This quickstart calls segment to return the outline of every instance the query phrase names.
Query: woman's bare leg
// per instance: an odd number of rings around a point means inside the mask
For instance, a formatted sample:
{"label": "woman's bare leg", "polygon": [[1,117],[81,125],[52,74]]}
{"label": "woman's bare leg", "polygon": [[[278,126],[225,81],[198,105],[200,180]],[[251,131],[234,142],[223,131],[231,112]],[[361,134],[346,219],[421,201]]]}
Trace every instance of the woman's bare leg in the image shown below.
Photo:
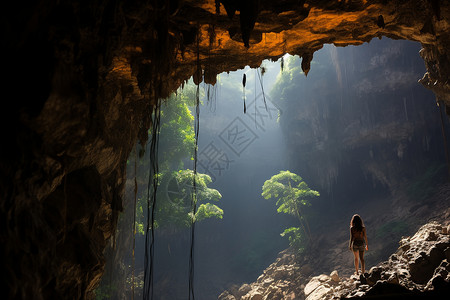
{"label": "woman's bare leg", "polygon": [[358,256],[358,251],[352,251],[354,256],[355,273],[357,276],[358,274],[358,269],[359,265]]}
{"label": "woman's bare leg", "polygon": [[361,266],[362,274],[366,273],[365,272],[365,264],[364,255],[364,251],[359,251],[359,257],[361,262]]}

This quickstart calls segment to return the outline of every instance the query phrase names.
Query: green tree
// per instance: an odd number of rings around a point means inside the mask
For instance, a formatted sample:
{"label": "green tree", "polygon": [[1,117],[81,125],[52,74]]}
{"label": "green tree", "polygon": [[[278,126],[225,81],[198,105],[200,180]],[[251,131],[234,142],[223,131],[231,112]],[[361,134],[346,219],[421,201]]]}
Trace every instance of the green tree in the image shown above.
{"label": "green tree", "polygon": [[265,181],[262,190],[262,196],[266,199],[277,199],[276,203],[277,207],[277,212],[284,213],[294,216],[299,220],[301,228],[295,227],[288,228],[280,235],[289,237],[290,244],[300,250],[300,245],[304,243],[306,237],[311,241],[311,235],[308,223],[304,211],[304,207],[311,205],[310,200],[316,197],[320,196],[319,192],[310,189],[307,184],[303,181],[301,177],[296,174],[289,171],[280,171],[280,173],[273,176],[268,180]]}
{"label": "green tree", "polygon": [[166,172],[170,169],[182,169],[184,166],[183,161],[186,159],[192,159],[195,142],[195,135],[193,126],[194,118],[189,108],[193,103],[193,97],[195,97],[194,87],[186,84],[185,89],[176,94],[172,94],[169,98],[161,104],[161,125],[159,139],[160,158],[159,159],[159,167],[162,172]]}
{"label": "green tree", "polygon": [[[190,226],[192,219],[191,205],[193,178],[193,171],[185,168],[185,164],[192,162],[195,143],[194,118],[190,109],[195,103],[197,88],[193,83],[187,83],[183,89],[173,94],[161,104],[161,114],[159,138],[158,177],[159,182],[155,215],[155,227],[163,228],[165,227],[178,228]],[[218,201],[222,196],[217,190],[207,187],[212,181],[208,175],[197,173],[196,179],[197,193],[196,204],[197,208],[193,221],[199,221],[213,217],[221,219],[224,211],[210,201]],[[149,155],[144,155],[139,164],[138,193],[138,200],[136,210],[136,228],[139,233],[144,234],[147,200],[147,188],[149,172],[151,165]],[[145,153],[149,153],[149,145],[147,145]]]}
{"label": "green tree", "polygon": [[[193,220],[197,222],[209,218],[222,218],[224,212],[212,202],[220,200],[221,196],[217,190],[207,187],[211,182],[211,178],[203,174],[196,174],[197,197],[195,199],[198,208],[193,216],[190,202],[193,178],[193,171],[187,170],[185,166],[192,163],[195,144],[194,119],[191,110],[195,103],[197,88],[194,84],[188,83],[184,88],[163,101],[160,107],[159,147],[158,156],[158,191],[156,199],[154,226],[161,235],[157,243],[167,242],[169,252],[170,243],[175,240],[179,240],[179,233],[183,234],[187,230],[180,230],[191,225]],[[124,298],[130,298],[133,285],[136,293],[135,297],[142,296],[144,279],[143,265],[135,264],[135,251],[139,245],[145,242],[144,238],[147,219],[147,191],[150,172],[153,163],[150,159],[150,142],[152,138],[152,130],[149,130],[147,145],[137,145],[127,162],[127,178],[126,187],[127,195],[132,195],[132,199],[124,199],[124,212],[119,216],[118,233],[116,231],[114,249],[108,246],[107,250],[113,259],[106,266],[106,272],[112,276],[107,276],[96,290],[96,299],[110,299],[122,294]]]}
{"label": "green tree", "polygon": [[[216,205],[212,203],[220,200],[222,196],[216,189],[208,188],[208,186],[212,181],[209,175],[197,173],[196,178],[196,193],[193,193],[193,186],[194,172],[188,169],[173,172],[168,175],[168,180],[165,182],[166,186],[160,191],[157,207],[156,225],[163,227],[189,227],[193,221],[196,222],[213,217],[220,219],[223,217],[223,210]],[[192,210],[194,203],[197,209],[194,215]]]}

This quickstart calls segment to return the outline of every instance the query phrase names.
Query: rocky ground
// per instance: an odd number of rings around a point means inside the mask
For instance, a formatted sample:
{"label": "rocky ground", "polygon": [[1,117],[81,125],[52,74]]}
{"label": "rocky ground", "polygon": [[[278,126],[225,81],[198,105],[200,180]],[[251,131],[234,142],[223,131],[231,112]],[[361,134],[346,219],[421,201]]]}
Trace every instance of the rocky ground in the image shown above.
{"label": "rocky ground", "polygon": [[392,254],[388,260],[370,269],[368,273],[358,276],[354,275],[349,278],[339,278],[337,272],[333,271],[330,276],[324,275],[313,277],[305,287],[303,291],[306,299],[331,299],[368,297],[388,295],[390,297],[417,296],[424,292],[423,296],[444,297],[450,290],[450,241],[449,234],[450,226],[444,226],[436,222],[432,222],[422,226],[414,236],[405,238],[400,241],[400,246],[396,253]]}
{"label": "rocky ground", "polygon": [[[439,188],[437,193],[424,203],[416,204],[397,194],[394,201],[389,200],[391,206],[383,205],[383,209],[390,212],[383,215],[371,214],[366,223],[371,223],[373,228],[385,223],[391,224],[394,217],[398,220],[408,220],[416,224],[413,232],[418,231],[408,237],[402,237],[397,245],[389,252],[394,254],[383,256],[388,258],[378,259],[384,255],[383,245],[392,243],[386,240],[394,239],[388,235],[375,237],[375,230],[371,231],[373,238],[369,239],[369,249],[367,253],[366,266],[369,271],[363,276],[351,275],[354,269],[352,255],[348,250],[348,233],[343,231],[327,233],[327,238],[319,237],[313,246],[313,250],[299,257],[291,248],[281,252],[276,260],[253,283],[233,286],[219,296],[218,300],[301,299],[333,299],[359,297],[377,298],[377,297],[397,299],[402,296],[409,298],[431,297],[438,300],[443,293],[450,293],[450,210],[448,199],[450,199],[450,184],[444,184]],[[367,213],[375,207],[366,207]],[[376,207],[380,207],[379,202]]]}
{"label": "rocky ground", "polygon": [[433,221],[422,226],[414,236],[404,238],[399,242],[400,246],[396,252],[390,256],[388,261],[383,262],[373,267],[364,275],[345,277],[341,278],[335,269],[330,275],[324,274],[310,278],[308,274],[312,272],[307,266],[299,264],[293,253],[288,250],[282,252],[277,260],[266,269],[256,282],[231,289],[219,295],[219,300],[230,300],[241,299],[250,300],[283,299],[302,299],[313,300],[318,299],[367,298],[387,298],[398,299],[402,297],[414,298],[425,297],[431,297],[435,299],[444,299],[450,291],[450,225],[445,226],[441,223]]}

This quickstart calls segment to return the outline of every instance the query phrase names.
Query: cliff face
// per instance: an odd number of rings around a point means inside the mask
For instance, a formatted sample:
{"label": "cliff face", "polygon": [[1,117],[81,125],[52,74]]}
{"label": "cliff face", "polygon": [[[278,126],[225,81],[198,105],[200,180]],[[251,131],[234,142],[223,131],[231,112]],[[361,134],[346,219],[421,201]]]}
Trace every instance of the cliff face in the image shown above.
{"label": "cliff face", "polygon": [[[277,99],[283,114],[280,123],[289,150],[290,168],[301,172],[311,185],[319,189],[322,197],[327,196],[349,202],[382,193],[398,193],[419,176],[423,176],[423,170],[440,169],[439,178],[446,172],[441,118],[439,109],[435,105],[435,96],[416,82],[423,74],[423,62],[418,54],[419,46],[411,43],[386,39],[372,41],[370,45],[349,49],[325,47],[315,65],[316,71],[311,71],[306,80],[299,70],[300,64],[297,60],[289,59],[289,65],[279,77],[279,82],[272,91],[271,99]],[[435,177],[430,184],[437,182]]]}
{"label": "cliff face", "polygon": [[19,298],[90,298],[102,274],[104,264],[102,251],[115,229],[117,217],[122,205],[126,159],[137,140],[145,141],[151,122],[151,111],[158,98],[166,97],[193,74],[195,82],[215,83],[215,74],[247,66],[259,66],[263,59],[279,57],[285,53],[297,54],[303,58],[302,68],[307,72],[314,52],[326,42],[341,46],[361,44],[379,36],[420,41],[423,46],[422,56],[429,70],[422,82],[434,91],[439,99],[449,104],[448,91],[450,35],[449,27],[450,5],[441,1],[265,1],[188,1],[51,1],[41,0],[25,7],[16,2],[5,3],[1,12],[5,72],[4,89],[10,92],[10,98],[3,102],[0,118],[4,142],[0,152],[1,165],[0,176],[1,264],[9,297]]}

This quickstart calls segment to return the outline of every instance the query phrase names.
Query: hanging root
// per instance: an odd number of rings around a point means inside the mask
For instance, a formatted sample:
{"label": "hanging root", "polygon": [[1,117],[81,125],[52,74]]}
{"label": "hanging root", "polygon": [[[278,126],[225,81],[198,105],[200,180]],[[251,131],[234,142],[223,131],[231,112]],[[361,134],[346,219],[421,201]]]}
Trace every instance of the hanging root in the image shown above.
{"label": "hanging root", "polygon": [[[268,111],[267,105],[265,97],[265,94],[263,86],[262,78],[259,72],[257,72],[259,79],[261,87],[263,98],[264,103],[266,111]],[[266,69],[264,68],[261,69],[264,70]],[[264,72],[266,71],[262,71]],[[261,73],[263,74],[265,73]]]}
{"label": "hanging root", "polygon": [[242,83],[243,87],[243,92],[244,108],[244,115],[246,112],[246,106],[245,91],[246,79],[246,75],[244,72],[243,77]]}
{"label": "hanging root", "polygon": [[160,110],[161,100],[158,100],[153,110],[152,131],[152,137],[150,147],[149,155],[151,166],[149,174],[147,189],[147,223],[145,235],[145,246],[144,269],[144,293],[143,298],[144,300],[153,299],[153,295],[154,255],[154,249],[155,235],[154,231],[155,219],[155,213],[157,189],[159,184],[157,174],[159,173],[158,160],[158,156],[160,125]]}
{"label": "hanging root", "polygon": [[198,145],[199,129],[199,123],[200,105],[199,96],[200,92],[199,89],[199,85],[197,85],[196,98],[196,104],[195,127],[194,126],[195,134],[194,156],[193,175],[193,188],[191,198],[192,219],[191,220],[191,240],[190,249],[189,272],[189,299],[195,299],[194,288],[194,262],[195,228],[195,217],[197,206],[197,184],[196,180],[197,174]]}

